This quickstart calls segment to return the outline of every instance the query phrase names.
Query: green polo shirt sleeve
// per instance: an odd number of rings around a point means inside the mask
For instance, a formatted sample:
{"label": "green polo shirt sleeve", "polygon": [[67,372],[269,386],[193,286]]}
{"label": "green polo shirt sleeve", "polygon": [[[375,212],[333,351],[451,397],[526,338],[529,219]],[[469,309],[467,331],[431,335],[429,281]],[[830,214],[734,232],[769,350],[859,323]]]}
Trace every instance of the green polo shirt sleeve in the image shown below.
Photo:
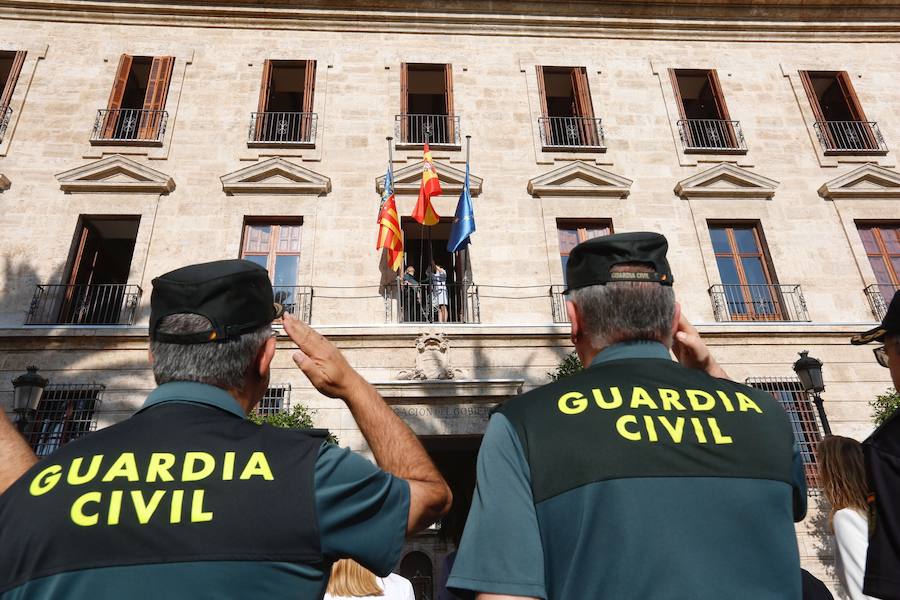
{"label": "green polo shirt sleeve", "polygon": [[447,586],[461,590],[518,596],[546,598],[543,549],[531,488],[529,468],[515,429],[503,415],[494,414],[491,418],[480,449],[477,462],[477,485],[464,532]]}
{"label": "green polo shirt sleeve", "polygon": [[315,497],[320,533],[322,554],[330,561],[350,557],[380,576],[387,576],[399,562],[406,533],[410,500],[409,485],[405,480],[382,470],[361,456],[346,449],[327,443],[322,445],[315,466]]}

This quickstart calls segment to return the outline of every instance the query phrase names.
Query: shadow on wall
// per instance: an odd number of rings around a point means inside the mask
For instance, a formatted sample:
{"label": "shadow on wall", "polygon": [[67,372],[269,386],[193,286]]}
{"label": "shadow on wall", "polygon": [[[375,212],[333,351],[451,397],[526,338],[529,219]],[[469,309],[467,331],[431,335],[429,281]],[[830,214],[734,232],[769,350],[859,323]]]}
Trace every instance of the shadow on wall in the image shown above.
{"label": "shadow on wall", "polygon": [[[49,383],[44,393],[45,400],[51,391],[59,409],[52,418],[62,419],[73,413],[70,404],[77,401],[77,394],[84,394],[83,387],[102,386],[101,403],[95,413],[88,413],[85,419],[101,427],[126,418],[136,410],[139,403],[133,399],[139,396],[143,400],[146,385],[140,379],[140,372],[149,368],[144,349],[116,350],[122,340],[119,336],[96,336],[91,327],[59,325],[24,326],[35,301],[38,284],[56,284],[61,280],[63,267],[59,267],[49,274],[41,275],[32,263],[7,254],[3,259],[3,285],[0,289],[0,330],[5,327],[16,331],[0,335],[0,408],[11,414],[13,398],[11,380],[25,372],[28,366],[36,366]],[[49,315],[60,314],[60,306],[54,306]]]}
{"label": "shadow on wall", "polygon": [[830,504],[821,492],[817,497],[813,496],[809,498],[807,523],[808,530],[813,541],[813,549],[820,563],[824,565],[826,581],[830,588],[840,591],[837,597],[842,598],[846,597],[838,579],[835,567],[835,557],[834,540],[829,523]]}

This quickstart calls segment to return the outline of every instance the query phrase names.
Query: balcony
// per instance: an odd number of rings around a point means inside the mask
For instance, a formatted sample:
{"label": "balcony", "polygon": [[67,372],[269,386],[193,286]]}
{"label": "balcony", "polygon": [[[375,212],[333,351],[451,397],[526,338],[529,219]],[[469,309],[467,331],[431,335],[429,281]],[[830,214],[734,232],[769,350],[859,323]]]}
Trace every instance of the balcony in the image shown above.
{"label": "balcony", "polygon": [[435,146],[460,146],[460,117],[456,115],[399,114],[395,116],[395,135],[399,144],[414,145],[422,145],[426,143]]}
{"label": "balcony", "polygon": [[887,149],[885,142],[876,122],[854,121],[818,121],[813,124],[818,138],[826,155],[843,154],[887,154]]}
{"label": "balcony", "polygon": [[167,111],[161,110],[126,109],[100,109],[97,113],[90,142],[94,144],[145,145],[161,145],[165,133],[168,117]]}
{"label": "balcony", "polygon": [[606,150],[604,134],[600,118],[584,117],[541,117],[538,119],[541,144],[544,150],[562,150],[602,152]]}
{"label": "balcony", "polygon": [[26,319],[25,325],[131,325],[142,294],[142,289],[138,285],[120,284],[85,284],[63,285],[44,284],[37,286]]}
{"label": "balcony", "polygon": [[[470,283],[436,285],[427,283],[419,284],[411,284],[397,281],[397,296],[399,300],[399,310],[398,319],[400,323],[432,323],[437,322],[460,323],[480,323],[480,304],[477,285]],[[440,305],[445,306],[446,320],[442,321]]]}
{"label": "balcony", "polygon": [[566,308],[566,299],[563,293],[565,286],[563,285],[551,285],[549,291],[551,303],[551,310],[554,323],[570,323]]}
{"label": "balcony", "polygon": [[715,119],[689,119],[676,121],[685,153],[743,154],[747,152],[746,144],[739,121],[734,121]]}
{"label": "balcony", "polygon": [[756,285],[718,284],[712,286],[709,290],[716,320],[720,322],[746,321],[761,322],[810,322],[804,297],[799,285],[754,284]]}
{"label": "balcony", "polygon": [[8,106],[0,107],[0,128],[0,142],[2,142],[5,137],[6,132],[11,119],[12,112],[12,108]]}
{"label": "balcony", "polygon": [[307,112],[252,112],[251,117],[248,138],[248,146],[304,146],[311,147],[315,144],[317,129],[317,113]]}
{"label": "balcony", "polygon": [[311,306],[313,294],[313,288],[309,286],[273,286],[273,291],[275,302],[280,303],[284,308],[286,313],[305,323],[310,323],[311,317]]}
{"label": "balcony", "polygon": [[871,284],[863,290],[868,299],[874,317],[879,321],[883,320],[889,305],[896,291],[900,290],[900,286],[892,284]]}

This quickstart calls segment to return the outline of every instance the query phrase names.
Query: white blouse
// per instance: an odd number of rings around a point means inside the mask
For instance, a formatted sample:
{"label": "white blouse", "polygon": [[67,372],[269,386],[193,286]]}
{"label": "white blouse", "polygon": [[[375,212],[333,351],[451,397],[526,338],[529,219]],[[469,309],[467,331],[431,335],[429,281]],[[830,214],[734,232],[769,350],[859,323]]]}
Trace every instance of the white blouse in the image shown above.
{"label": "white blouse", "polygon": [[839,578],[851,600],[877,600],[862,593],[868,542],[868,525],[866,516],[855,509],[845,508],[834,513],[833,522],[836,544],[836,570]]}
{"label": "white blouse", "polygon": [[326,593],[323,600],[416,600],[411,582],[405,578],[392,572],[391,574],[384,578],[376,577],[376,583],[385,591],[383,596],[348,597],[340,596],[333,596]]}

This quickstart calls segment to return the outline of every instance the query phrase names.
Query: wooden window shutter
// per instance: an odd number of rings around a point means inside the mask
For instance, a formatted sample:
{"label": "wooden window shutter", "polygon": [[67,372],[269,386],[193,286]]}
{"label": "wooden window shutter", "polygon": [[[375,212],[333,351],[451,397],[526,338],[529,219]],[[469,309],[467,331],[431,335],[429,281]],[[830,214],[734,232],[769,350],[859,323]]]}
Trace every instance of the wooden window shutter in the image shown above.
{"label": "wooden window shutter", "polygon": [[404,143],[408,141],[408,103],[408,67],[407,63],[401,63],[400,78],[401,87],[400,94],[401,92],[400,105],[401,123],[400,140]]}
{"label": "wooden window shutter", "polygon": [[114,138],[119,115],[118,111],[121,107],[125,91],[133,60],[132,56],[123,53],[120,58],[114,82],[107,105],[107,111],[105,115],[102,129],[104,138]]}
{"label": "wooden window shutter", "polygon": [[301,140],[306,141],[313,141],[312,122],[312,115],[314,104],[314,100],[316,69],[316,60],[305,60],[304,77],[304,87],[302,113],[300,127]]}
{"label": "wooden window shutter", "polygon": [[303,112],[309,113],[313,112],[314,104],[315,81],[316,73],[316,60],[305,60],[304,77],[304,81]]}
{"label": "wooden window shutter", "polygon": [[263,68],[258,107],[258,112],[263,113],[267,111],[272,81],[272,61],[267,59],[263,62]]}
{"label": "wooden window shutter", "polygon": [[[174,57],[169,56],[153,57],[150,70],[148,85],[143,106],[144,111],[162,111],[165,107],[167,95],[174,63]],[[142,116],[139,131],[139,139],[152,139],[157,137],[162,120],[162,114],[158,112],[144,112]]]}
{"label": "wooden window shutter", "polygon": [[738,141],[725,100],[715,68],[708,71],[708,81],[714,97],[718,114],[720,119],[726,121],[724,131],[729,136],[729,148],[738,148]]}
{"label": "wooden window shutter", "polygon": [[540,97],[542,116],[547,118],[549,115],[548,110],[548,106],[545,87],[543,66],[537,65],[536,66],[537,84]]}
{"label": "wooden window shutter", "polygon": [[0,97],[0,107],[8,107],[11,102],[13,93],[25,59],[26,51],[17,51],[14,56],[9,74]]}
{"label": "wooden window shutter", "polygon": [[678,81],[678,76],[675,69],[669,69],[669,74],[680,116],[681,120],[688,120],[686,115]]}
{"label": "wooden window shutter", "polygon": [[454,109],[452,69],[452,64],[444,64],[445,76],[445,103],[447,116],[447,120],[445,130],[447,132],[445,135],[446,141],[450,143],[455,143],[454,118],[453,120]]}
{"label": "wooden window shutter", "polygon": [[800,71],[799,73],[803,85],[806,92],[816,121],[821,122],[825,121],[824,115],[810,77],[809,75],[809,71]]}
{"label": "wooden window shutter", "polygon": [[844,98],[851,113],[856,121],[867,121],[860,102],[855,92],[848,74],[845,70],[838,73],[836,77]]}
{"label": "wooden window shutter", "polygon": [[574,67],[571,72],[571,77],[574,99],[574,112],[576,117],[578,117],[579,129],[583,145],[594,146],[599,144],[597,132],[593,119],[594,115],[589,89],[586,68],[582,67]]}
{"label": "wooden window shutter", "polygon": [[552,143],[552,135],[551,128],[544,76],[544,68],[540,65],[536,65],[536,72],[537,84],[540,100],[541,110],[541,114],[543,118],[543,143],[546,145]]}

